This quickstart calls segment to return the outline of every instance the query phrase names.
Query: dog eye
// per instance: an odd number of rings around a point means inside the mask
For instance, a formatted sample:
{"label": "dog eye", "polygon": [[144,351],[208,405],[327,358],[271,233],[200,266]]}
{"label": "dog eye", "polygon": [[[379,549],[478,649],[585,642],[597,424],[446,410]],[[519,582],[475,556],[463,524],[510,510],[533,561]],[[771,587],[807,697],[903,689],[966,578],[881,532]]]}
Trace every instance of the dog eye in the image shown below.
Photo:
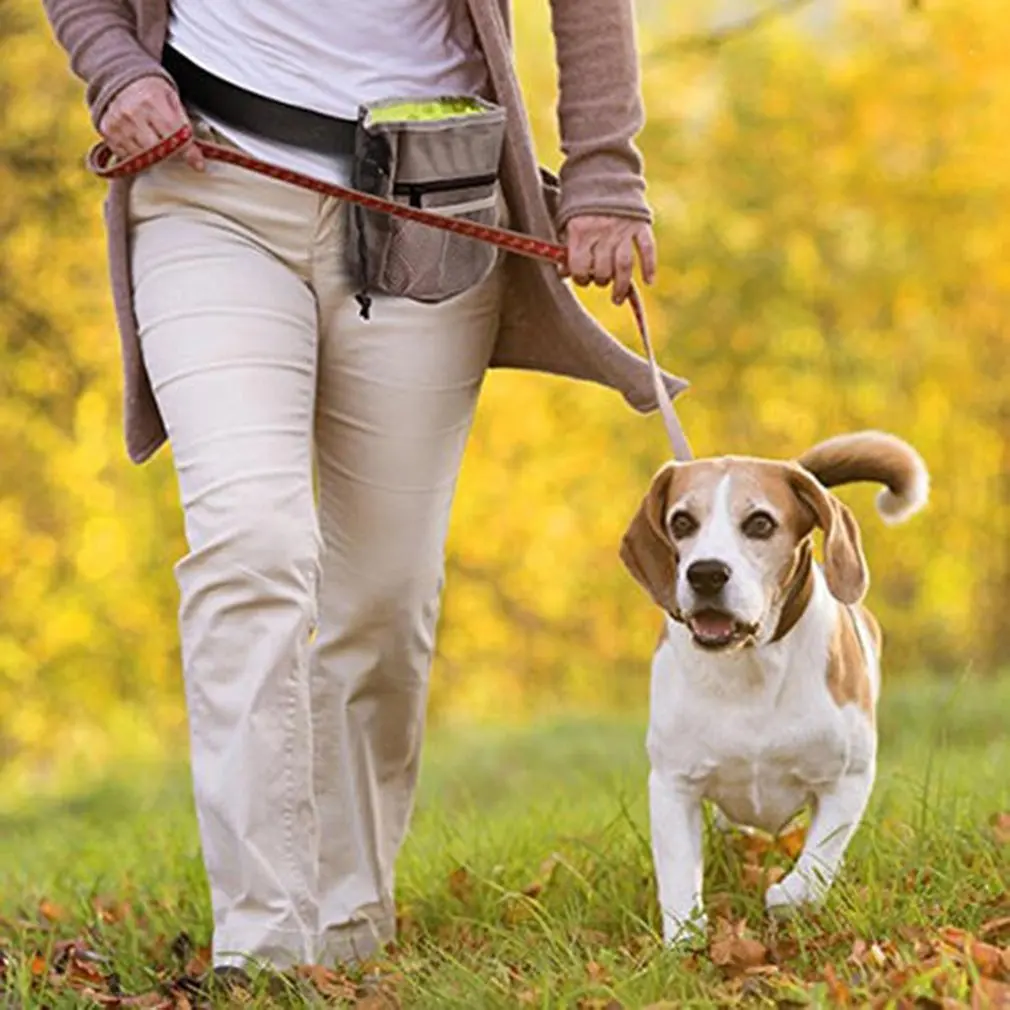
{"label": "dog eye", "polygon": [[688,536],[696,530],[698,525],[694,518],[688,513],[683,511],[679,511],[674,513],[670,520],[670,531],[674,539],[679,540]]}
{"label": "dog eye", "polygon": [[755,512],[746,519],[741,528],[747,537],[761,540],[770,538],[777,528],[777,524],[771,516],[764,512]]}

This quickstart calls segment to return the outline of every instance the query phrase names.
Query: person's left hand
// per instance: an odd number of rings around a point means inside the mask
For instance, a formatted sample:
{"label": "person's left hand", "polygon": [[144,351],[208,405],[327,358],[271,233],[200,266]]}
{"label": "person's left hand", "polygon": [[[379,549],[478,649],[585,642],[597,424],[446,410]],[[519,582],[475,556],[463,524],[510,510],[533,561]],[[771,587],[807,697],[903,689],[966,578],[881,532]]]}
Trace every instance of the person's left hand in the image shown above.
{"label": "person's left hand", "polygon": [[651,226],[642,220],[600,215],[579,215],[571,218],[567,223],[564,237],[568,251],[567,267],[561,267],[562,275],[572,277],[576,284],[585,285],[592,283],[602,286],[613,285],[612,298],[615,304],[621,304],[630,293],[636,249],[643,279],[648,285],[653,282],[656,270],[656,246]]}

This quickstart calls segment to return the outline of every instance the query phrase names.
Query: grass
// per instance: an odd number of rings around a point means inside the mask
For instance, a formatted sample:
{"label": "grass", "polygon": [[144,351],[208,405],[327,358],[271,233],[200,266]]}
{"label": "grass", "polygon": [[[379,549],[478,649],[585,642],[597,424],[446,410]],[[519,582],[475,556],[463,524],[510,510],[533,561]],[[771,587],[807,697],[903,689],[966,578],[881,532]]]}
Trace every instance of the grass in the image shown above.
{"label": "grass", "polygon": [[[1010,914],[1006,846],[998,843],[988,822],[1010,806],[1009,676],[993,681],[907,682],[890,686],[882,708],[880,772],[870,811],[851,848],[846,870],[823,910],[784,926],[766,923],[746,851],[713,837],[708,842],[707,889],[714,910],[758,940],[776,966],[748,973],[713,963],[715,952],[687,958],[659,948],[648,840],[642,718],[551,720],[522,729],[446,728],[432,734],[426,752],[417,814],[398,868],[403,927],[399,947],[380,965],[401,1006],[427,1008],[641,1008],[665,1000],[669,1006],[826,1005],[840,984],[858,1005],[869,1005],[887,968],[890,990],[911,992],[930,983],[927,965],[894,977],[894,965],[914,964],[922,935],[946,925],[976,933],[986,921]],[[188,782],[182,770],[138,770],[61,802],[22,805],[0,817],[0,955],[5,955],[8,1006],[57,1008],[96,1005],[65,987],[47,987],[41,966],[59,940],[86,935],[89,948],[108,958],[125,992],[142,992],[174,971],[171,941],[186,932],[198,946],[209,942],[210,922]],[[970,964],[951,984],[950,994],[966,999],[975,975]],[[766,864],[783,862],[774,852],[761,857]],[[96,897],[106,901],[106,916],[96,911]]]}

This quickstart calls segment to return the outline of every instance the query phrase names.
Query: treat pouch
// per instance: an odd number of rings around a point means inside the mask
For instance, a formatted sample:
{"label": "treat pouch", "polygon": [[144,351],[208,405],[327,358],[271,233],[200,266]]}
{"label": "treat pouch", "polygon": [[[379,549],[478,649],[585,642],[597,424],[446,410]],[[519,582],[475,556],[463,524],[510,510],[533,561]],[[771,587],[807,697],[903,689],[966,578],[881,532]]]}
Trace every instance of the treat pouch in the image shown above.
{"label": "treat pouch", "polygon": [[[505,127],[505,110],[480,98],[453,96],[420,101],[392,99],[362,107],[359,114],[352,184],[362,192],[481,224],[492,225],[499,223],[499,170]],[[407,298],[420,302],[435,303],[457,296],[482,281],[492,270],[499,250],[474,239],[354,206],[349,216],[348,269],[362,299],[374,293]]]}

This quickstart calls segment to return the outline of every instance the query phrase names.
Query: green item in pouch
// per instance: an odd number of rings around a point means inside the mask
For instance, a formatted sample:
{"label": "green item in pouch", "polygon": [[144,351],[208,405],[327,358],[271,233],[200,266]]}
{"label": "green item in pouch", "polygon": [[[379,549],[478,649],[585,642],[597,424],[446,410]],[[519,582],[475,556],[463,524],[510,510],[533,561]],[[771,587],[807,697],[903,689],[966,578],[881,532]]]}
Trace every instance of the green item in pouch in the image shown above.
{"label": "green item in pouch", "polygon": [[408,101],[371,109],[368,117],[372,123],[435,121],[453,117],[477,114],[484,110],[477,100],[461,97],[430,100]]}

